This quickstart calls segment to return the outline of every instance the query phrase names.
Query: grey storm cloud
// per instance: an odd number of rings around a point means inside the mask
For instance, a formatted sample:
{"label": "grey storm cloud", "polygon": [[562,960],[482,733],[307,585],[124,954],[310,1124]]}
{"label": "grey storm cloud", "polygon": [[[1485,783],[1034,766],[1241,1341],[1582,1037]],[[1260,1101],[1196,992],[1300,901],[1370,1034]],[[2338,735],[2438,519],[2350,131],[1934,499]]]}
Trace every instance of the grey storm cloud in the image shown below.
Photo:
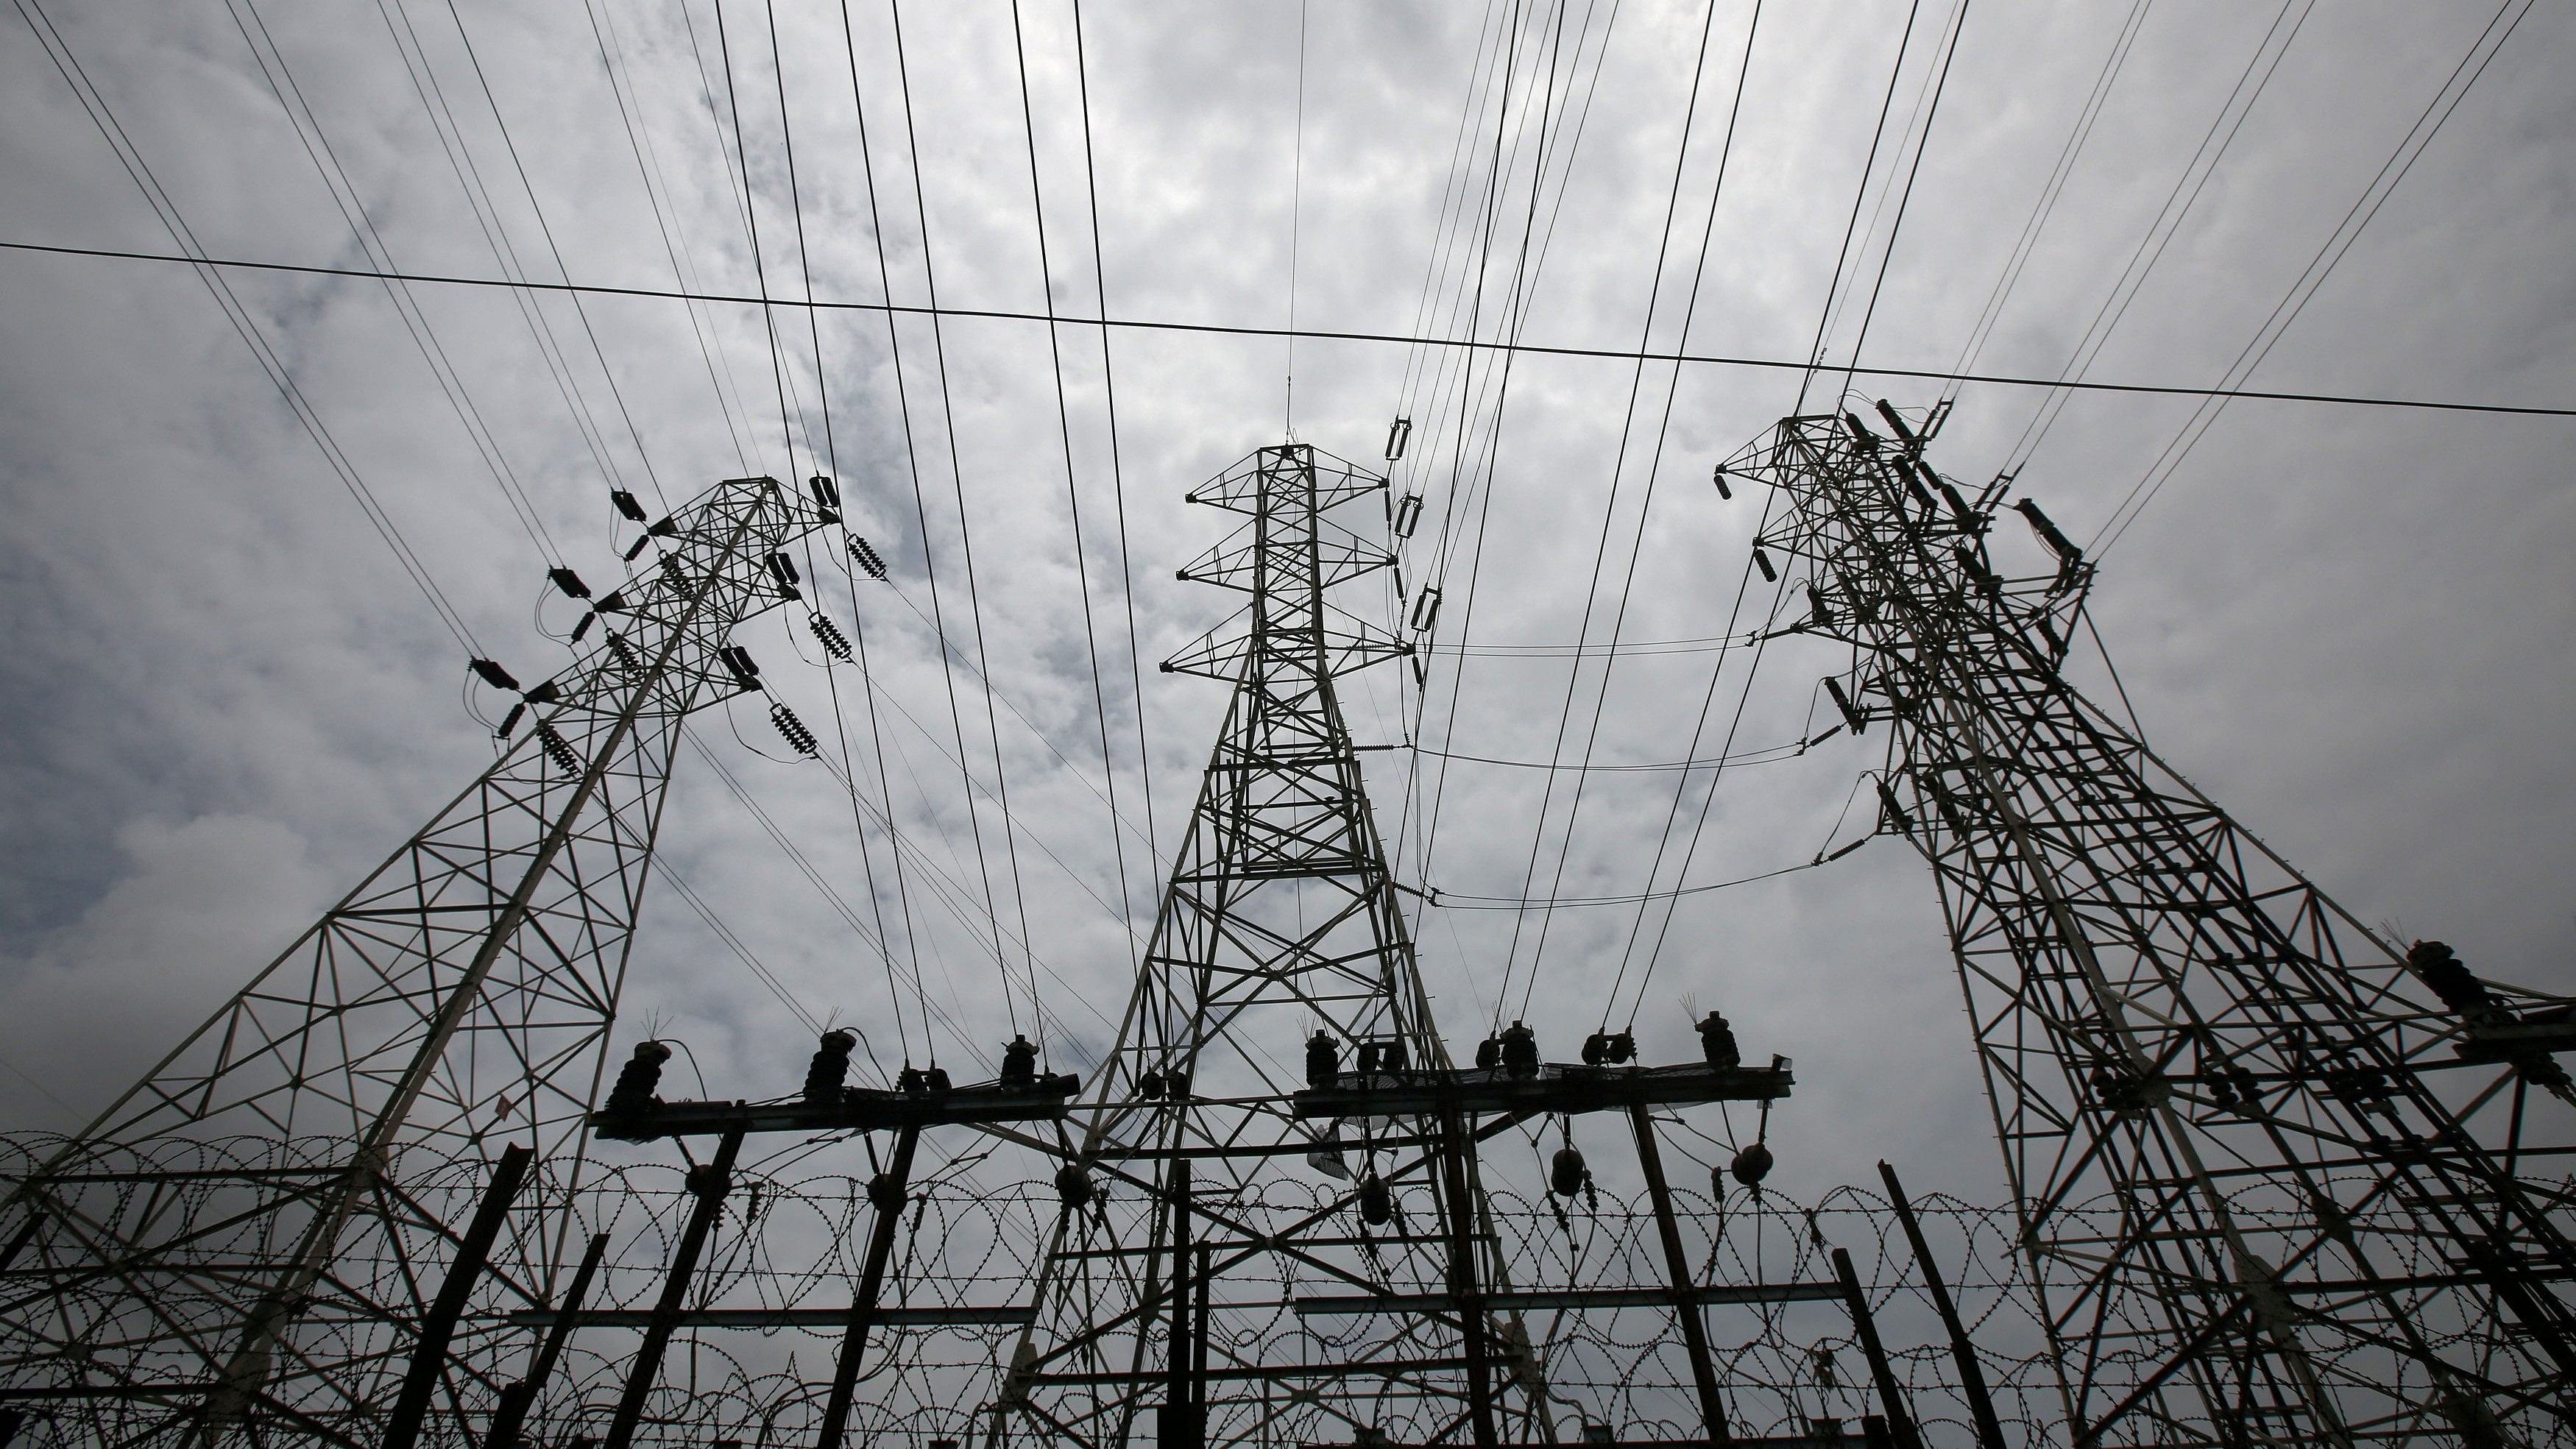
{"label": "grey storm cloud", "polygon": [[[1474,109],[1500,44],[1566,121],[1481,279],[1526,343],[1803,360],[1839,286],[1828,360],[1910,368],[1954,368],[2081,118],[2094,117],[1975,361],[1988,373],[2056,377],[2158,238],[2088,377],[2215,385],[2479,42],[2486,6],[1974,3],[1931,108],[1949,5],[1771,5],[1754,7],[1603,0],[1507,34],[1511,6],[1096,4],[1045,1],[909,7],[897,42],[884,4],[321,5],[97,0],[43,11],[206,254],[242,260],[719,293],[1041,313],[1406,335],[1465,331],[1490,116]],[[1682,1001],[1726,1009],[1750,1051],[1794,1056],[1802,1085],[1771,1126],[1793,1194],[1899,1161],[1923,1188],[2003,1193],[1930,879],[1901,843],[1673,904],[1477,910],[1475,897],[1607,901],[1643,890],[1673,809],[1674,771],[1606,770],[1548,777],[1551,750],[1619,766],[1681,761],[1720,660],[1719,712],[1696,754],[1765,752],[1812,735],[1825,654],[1784,644],[1746,692],[1726,634],[1761,499],[1716,497],[1708,470],[1798,401],[1796,371],[1525,354],[1512,361],[1490,450],[1438,403],[1460,357],[1435,347],[1070,325],[744,306],[231,271],[226,284],[482,650],[535,679],[564,657],[545,567],[618,575],[611,486],[675,504],[722,476],[834,472],[891,583],[817,571],[825,607],[867,634],[911,897],[938,1051],[992,1050],[1034,989],[1054,1053],[1081,1064],[1105,1049],[1224,691],[1153,667],[1232,605],[1173,574],[1226,527],[1182,494],[1291,423],[1300,439],[1364,462],[1417,401],[1418,586],[1443,523],[1473,556],[1453,569],[1424,742],[1464,758],[1372,753],[1376,808],[1410,882],[1445,897],[1415,921],[1442,1028],[1458,1043],[1521,1015],[1557,1046],[1631,1009],[1652,1058],[1688,1051]],[[0,1120],[69,1128],[134,1077],[490,758],[454,640],[188,267],[17,252],[0,255],[0,699]],[[2228,406],[2106,553],[2094,613],[2126,697],[2163,754],[2362,918],[2449,940],[2487,974],[2576,990],[2567,726],[2576,607],[2569,420],[2250,400]],[[2576,21],[2543,6],[2520,23],[2250,378],[2255,388],[2555,406],[2571,400]],[[663,859],[732,939],[668,888],[650,904],[626,1001],[632,1028],[680,1038],[715,1091],[787,1083],[808,1049],[802,1015],[860,1024],[880,1061],[928,1053],[915,1001],[852,926],[903,907],[843,794],[747,708],[707,715],[675,774]],[[24,17],[0,44],[0,241],[168,253],[172,240]],[[2080,539],[2111,523],[2193,414],[2193,399],[2081,393],[2038,430],[2039,389],[1967,384],[1935,457],[1962,478],[2006,467]],[[1689,866],[1693,884],[1764,874],[1866,833],[1871,745],[1843,738],[1722,775]],[[793,620],[765,619],[743,636],[798,713],[877,767],[845,675],[839,709]],[[1411,702],[1389,665],[1346,686],[1363,742],[1406,745]],[[1694,773],[1657,884],[1668,887],[1708,785]],[[1938,381],[1860,378],[1858,395],[1926,406]],[[1004,991],[983,909],[988,870],[1016,988]]]}

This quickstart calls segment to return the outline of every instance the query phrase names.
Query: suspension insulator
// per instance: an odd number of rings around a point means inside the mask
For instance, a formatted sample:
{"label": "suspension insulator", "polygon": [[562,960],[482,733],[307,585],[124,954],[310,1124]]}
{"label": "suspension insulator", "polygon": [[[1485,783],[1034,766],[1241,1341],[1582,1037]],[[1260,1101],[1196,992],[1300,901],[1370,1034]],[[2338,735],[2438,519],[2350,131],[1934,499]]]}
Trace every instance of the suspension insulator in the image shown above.
{"label": "suspension insulator", "polygon": [[1398,416],[1391,425],[1385,450],[1385,459],[1390,462],[1400,461],[1404,455],[1412,428],[1410,417]]}
{"label": "suspension insulator", "polygon": [[1407,493],[1396,505],[1392,521],[1393,532],[1397,538],[1410,538],[1417,529],[1423,506],[1422,496],[1416,493]]}
{"label": "suspension insulator", "polygon": [[1158,1067],[1148,1067],[1137,1081],[1137,1095],[1146,1100],[1160,1100],[1165,1096],[1166,1086],[1163,1074]]}
{"label": "suspension insulator", "polygon": [[777,582],[783,586],[792,587],[801,582],[801,577],[791,557],[783,551],[774,551],[767,558],[767,568]]}
{"label": "suspension insulator", "polygon": [[495,738],[507,739],[528,708],[525,700],[514,704],[505,715],[495,731]]}
{"label": "suspension insulator", "polygon": [[1552,1157],[1549,1184],[1551,1192],[1558,1197],[1571,1199],[1581,1191],[1588,1177],[1588,1170],[1583,1155],[1578,1148],[1569,1144],[1560,1148]]}
{"label": "suspension insulator", "polygon": [[1835,621],[1834,614],[1821,589],[1815,583],[1811,582],[1805,587],[1811,610],[1810,622],[1815,628],[1830,628]]}
{"label": "suspension insulator", "polygon": [[656,1103],[655,1094],[663,1066],[673,1055],[670,1047],[660,1041],[648,1040],[637,1044],[629,1061],[621,1067],[619,1075],[610,1092],[605,1109],[612,1114],[629,1114],[647,1110]]}
{"label": "suspension insulator", "polygon": [[1911,815],[1900,804],[1891,786],[1885,780],[1879,780],[1876,785],[1886,817],[1902,833],[1910,837],[1913,832],[1913,821]]}
{"label": "suspension insulator", "polygon": [[808,478],[809,489],[818,507],[827,510],[837,510],[840,505],[840,496],[835,482],[830,476],[818,474]]}
{"label": "suspension insulator", "polygon": [[1758,1186],[1772,1169],[1775,1160],[1772,1153],[1763,1142],[1757,1141],[1738,1152],[1728,1168],[1735,1180],[1749,1188]]}
{"label": "suspension insulator", "polygon": [[853,656],[850,642],[833,621],[819,611],[809,614],[809,628],[820,645],[835,660],[849,662]]}
{"label": "suspension insulator", "polygon": [[819,1047],[811,1058],[803,1087],[803,1099],[809,1103],[821,1104],[839,1102],[857,1039],[851,1031],[836,1029],[821,1034]]}
{"label": "suspension insulator", "polygon": [[566,774],[577,776],[582,773],[582,761],[552,724],[539,724],[537,733],[541,746],[556,766]]}
{"label": "suspension insulator", "polygon": [[866,540],[858,535],[853,534],[848,536],[846,543],[847,552],[855,564],[872,579],[883,580],[888,576],[888,567]]}
{"label": "suspension insulator", "polygon": [[1717,1011],[1711,1010],[1697,1026],[1703,1045],[1704,1056],[1709,1066],[1723,1070],[1735,1069],[1741,1065],[1741,1052],[1729,1022]]}
{"label": "suspension insulator", "polygon": [[613,489],[610,496],[615,509],[628,520],[640,523],[646,521],[648,514],[640,502],[632,492],[621,489]]}
{"label": "suspension insulator", "polygon": [[632,648],[624,637],[616,631],[611,631],[605,636],[609,650],[616,658],[621,666],[630,671],[639,667],[639,661]]}
{"label": "suspension insulator", "polygon": [[1712,481],[1721,499],[1731,501],[1732,494],[1727,481],[1729,475],[1726,466],[1720,463],[1713,468]]}
{"label": "suspension insulator", "polygon": [[477,657],[469,662],[472,671],[493,687],[517,692],[520,688],[518,681],[497,661]]}
{"label": "suspension insulator", "polygon": [[581,641],[601,617],[595,607],[578,621],[571,635],[572,642],[577,643]]}
{"label": "suspension insulator", "polygon": [[737,645],[728,645],[719,650],[719,657],[739,684],[747,689],[758,687],[759,668],[747,649]]}
{"label": "suspension insulator", "polygon": [[1320,1089],[1331,1087],[1338,1073],[1338,1044],[1329,1033],[1319,1030],[1307,1042],[1305,1050],[1306,1077],[1310,1087]]}
{"label": "suspension insulator", "polygon": [[1777,582],[1778,576],[1776,569],[1766,551],[1757,544],[1752,551],[1752,560],[1766,582]]}
{"label": "suspension insulator", "polygon": [[1085,1170],[1077,1164],[1067,1163],[1059,1169],[1055,1176],[1055,1185],[1062,1203],[1067,1210],[1078,1211],[1088,1205],[1095,1193],[1095,1186]]}
{"label": "suspension insulator", "polygon": [[590,589],[575,571],[568,567],[555,567],[548,570],[549,579],[567,596],[577,600],[589,600],[592,596]]}
{"label": "suspension insulator", "polygon": [[784,702],[773,702],[770,713],[773,724],[787,744],[798,753],[809,757],[818,755],[818,740]]}
{"label": "suspension insulator", "polygon": [[1165,1073],[1168,1094],[1174,1101],[1186,1101],[1190,1094],[1191,1072],[1186,1065],[1167,1066]]}
{"label": "suspension insulator", "polygon": [[1373,1226],[1383,1226],[1391,1221],[1393,1213],[1392,1194],[1386,1183],[1372,1170],[1359,1184],[1356,1194],[1357,1204],[1363,1221]]}
{"label": "suspension insulator", "polygon": [[660,565],[661,569],[671,587],[683,592],[687,589],[689,581],[687,574],[676,555],[666,555],[661,558]]}

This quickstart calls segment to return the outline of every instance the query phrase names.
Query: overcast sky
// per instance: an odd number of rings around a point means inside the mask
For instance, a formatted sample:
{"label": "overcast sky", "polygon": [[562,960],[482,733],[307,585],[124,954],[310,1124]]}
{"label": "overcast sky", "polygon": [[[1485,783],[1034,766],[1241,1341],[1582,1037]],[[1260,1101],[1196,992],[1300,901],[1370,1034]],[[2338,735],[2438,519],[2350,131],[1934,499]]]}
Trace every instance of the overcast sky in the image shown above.
{"label": "overcast sky", "polygon": [[[1476,215],[1493,146],[1493,48],[1511,16],[1469,5],[1086,6],[1080,71],[1064,3],[1021,6],[1031,142],[1006,4],[908,9],[900,76],[882,3],[776,8],[681,0],[565,6],[56,1],[44,12],[207,254],[233,259],[802,298],[903,302],[975,309],[1046,311],[1032,152],[1059,314],[1280,329],[1462,334]],[[558,669],[572,613],[541,590],[550,547],[599,588],[620,573],[611,481],[674,504],[728,475],[835,471],[894,580],[824,595],[870,637],[898,816],[974,912],[981,900],[930,604],[999,688],[1000,781],[977,680],[955,676],[977,789],[1007,785],[1052,1051],[1076,1064],[1098,1053],[1134,963],[1103,794],[1096,644],[1137,930],[1185,814],[1225,691],[1154,667],[1235,602],[1172,577],[1231,521],[1181,495],[1287,426],[1288,347],[1277,337],[1116,331],[1114,469],[1099,329],[1059,329],[1064,406],[1042,323],[904,320],[902,396],[881,314],[779,307],[780,375],[758,308],[421,285],[399,301],[371,280],[231,272],[247,315],[482,648],[527,679]],[[2057,376],[2150,236],[2164,240],[2086,374],[2102,382],[2217,384],[2481,41],[2489,4],[1972,3],[1950,56],[1945,0],[1768,6],[1746,56],[1749,3],[1523,6],[1487,307],[1519,276],[1524,342],[1804,359],[1839,269],[1851,291],[1828,357],[1896,368],[1955,366],[2116,46],[2127,53],[1980,353],[1982,372]],[[462,694],[466,657],[188,267],[0,253],[0,842],[0,1126],[68,1128],[126,1084],[491,758]],[[2247,400],[2228,407],[2104,557],[2094,616],[2148,735],[2166,757],[2363,919],[2450,941],[2483,973],[2576,990],[2567,722],[2576,622],[2570,420]],[[1296,437],[1368,462],[1400,407],[1415,409],[1416,585],[1442,529],[1482,524],[1475,612],[1455,571],[1440,639],[1474,648],[1608,642],[1673,641],[1725,633],[1761,499],[1718,500],[1708,470],[1796,403],[1797,371],[1522,356],[1490,451],[1438,435],[1443,354],[1384,342],[1304,341],[1293,354]],[[2003,1191],[1928,872],[1900,841],[1880,840],[1829,867],[1680,904],[1637,1009],[1650,1059],[1686,1055],[1685,997],[1733,1015],[1748,1051],[1794,1056],[1801,1085],[1772,1126],[1792,1191],[1866,1178],[1881,1155],[1970,1198]],[[2543,5],[2524,18],[2251,376],[2255,388],[2552,406],[2576,403],[2576,282],[2565,239],[2576,196],[2576,15]],[[704,759],[681,754],[663,855],[810,1014],[859,1022],[896,1057],[885,972]],[[1510,985],[1563,1057],[1647,955],[1631,907],[1553,915],[1430,909],[1415,921],[1442,1026],[1463,1051]],[[0,240],[166,253],[173,241],[23,18],[0,41]],[[795,1015],[667,890],[648,907],[620,1035],[678,1036],[724,1096],[787,1090],[811,1044]],[[1457,896],[1520,897],[1546,772],[1453,761],[1427,868],[1418,849],[1435,760],[1372,754],[1380,824],[1407,840],[1406,878]],[[1849,799],[1878,737],[1727,772],[1689,872],[1696,883],[1774,870],[1868,829]],[[2083,540],[2103,527],[2192,416],[2190,399],[2083,395],[2028,450],[2019,485]],[[869,890],[846,797],[743,707],[694,733],[862,915]],[[1670,771],[1595,772],[1568,845],[1560,774],[1535,889],[1592,898],[1640,891],[1673,795]],[[1438,655],[1432,725],[1461,755],[1545,761],[1571,658]],[[1713,756],[1742,682],[1740,657],[1669,649],[1617,660],[1593,761],[1679,761],[1722,656]],[[916,893],[929,984],[988,1047],[1007,1033],[995,972],[958,919]],[[2019,459],[2041,390],[1969,384],[1934,460],[1973,481]],[[1799,739],[1827,653],[1767,657],[1734,736],[1739,752]],[[810,725],[833,719],[816,651],[777,616],[742,635]],[[1403,744],[1408,704],[1389,665],[1344,686],[1363,742]],[[1552,73],[1558,127],[1534,211],[1517,116]],[[983,819],[1002,910],[1020,922],[991,802]],[[1939,381],[1862,379],[1865,393],[1928,406]],[[1885,133],[1863,181],[1908,13],[1917,13]],[[1594,712],[1598,657],[1576,683],[1571,756]],[[1087,81],[1101,268],[1095,273],[1081,88]],[[1143,689],[1130,682],[1125,578]]]}

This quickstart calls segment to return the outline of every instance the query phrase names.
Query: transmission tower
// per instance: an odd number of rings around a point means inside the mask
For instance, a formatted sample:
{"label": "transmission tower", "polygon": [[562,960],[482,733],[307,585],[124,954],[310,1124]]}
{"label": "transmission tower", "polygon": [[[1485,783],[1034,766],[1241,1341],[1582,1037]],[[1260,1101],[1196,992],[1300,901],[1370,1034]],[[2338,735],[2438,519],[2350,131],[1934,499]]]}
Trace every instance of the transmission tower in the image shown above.
{"label": "transmission tower", "polygon": [[1989,534],[2012,478],[1970,491],[1932,471],[1922,456],[1947,407],[1916,423],[1880,402],[1889,437],[1850,414],[1791,417],[1719,470],[1779,490],[1754,563],[1785,590],[1803,581],[1810,614],[1793,628],[1853,645],[1853,666],[1825,684],[1852,731],[1888,724],[1882,826],[1910,837],[1935,873],[2027,1253],[2060,1373],[2072,1443],[2332,1445],[2445,1439],[2473,1446],[2569,1442],[2576,1413],[2575,1219],[2566,1174],[2569,1079],[2551,1053],[2576,1043],[2567,1003],[2482,982],[2438,942],[2399,948],[2361,925],[2150,751],[2136,729],[2082,695],[2062,674],[2095,567],[2027,500],[2036,573],[2011,574]]}
{"label": "transmission tower", "polygon": [[[1730,1034],[1706,1065],[1645,1069],[1601,1038],[1582,1067],[1543,1064],[1533,1032],[1516,1024],[1457,1067],[1437,1034],[1334,680],[1408,648],[1327,603],[1327,589],[1390,564],[1390,555],[1325,516],[1386,488],[1384,481],[1304,444],[1262,448],[1191,496],[1247,521],[1180,576],[1248,592],[1250,605],[1163,667],[1228,680],[1235,687],[1114,1047],[1095,1080],[1086,1130],[1057,1178],[1065,1206],[1035,1284],[1036,1316],[1009,1358],[988,1431],[994,1449],[1012,1432],[1093,1445],[1130,1443],[1146,1409],[1165,1449],[1212,1444],[1554,1442],[1562,1406],[1601,1418],[1603,1405],[1553,1393],[1521,1310],[1631,1317],[1631,1344],[1685,1346],[1684,1423],[1723,1442],[1727,1416],[1700,1310],[1705,1301],[1768,1302],[1758,1288],[1711,1301],[1692,1266],[1653,1144],[1652,1106],[1786,1095],[1787,1064],[1739,1068]],[[1625,1109],[1635,1127],[1663,1250],[1632,1253],[1649,1275],[1640,1287],[1617,1252],[1594,1264],[1589,1283],[1516,1290],[1477,1144],[1533,1118]],[[1590,1180],[1571,1139],[1556,1159],[1556,1192],[1570,1198]],[[1805,1283],[1787,1296],[1838,1298],[1839,1289]]]}
{"label": "transmission tower", "polygon": [[[556,585],[592,605],[574,639],[598,632],[569,671],[524,691],[498,664],[476,661],[486,681],[520,695],[500,729],[512,741],[489,769],[88,1127],[17,1169],[0,1213],[0,1385],[11,1413],[40,1412],[61,1444],[254,1438],[389,1444],[388,1413],[416,1428],[432,1388],[462,1381],[477,1401],[511,1374],[496,1359],[519,1342],[496,1311],[462,1316],[458,1297],[488,1262],[478,1293],[507,1307],[546,1302],[566,1261],[574,1190],[680,728],[693,710],[757,687],[756,666],[730,639],[742,621],[797,595],[784,547],[836,518],[831,483],[817,478],[811,501],[767,478],[729,480],[645,531],[660,557],[623,587],[596,598],[566,569]],[[485,1207],[470,1228],[455,1207],[480,1193]],[[623,493],[618,505],[640,524],[645,512]]]}

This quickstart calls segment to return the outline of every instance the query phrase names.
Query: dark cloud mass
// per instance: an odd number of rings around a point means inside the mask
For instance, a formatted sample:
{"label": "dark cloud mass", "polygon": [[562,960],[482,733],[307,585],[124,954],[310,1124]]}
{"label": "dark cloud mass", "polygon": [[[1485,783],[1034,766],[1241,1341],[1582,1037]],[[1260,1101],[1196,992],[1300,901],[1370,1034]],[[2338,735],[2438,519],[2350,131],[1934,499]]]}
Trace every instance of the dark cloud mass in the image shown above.
{"label": "dark cloud mass", "polygon": [[[1321,329],[1463,332],[1491,115],[1461,130],[1501,31],[1471,5],[1091,5],[1045,0],[906,8],[900,61],[882,0],[836,8],[678,0],[566,5],[53,2],[43,12],[207,254],[250,260],[718,292],[949,305],[1284,328]],[[482,648],[532,678],[556,668],[568,615],[537,601],[550,548],[597,585],[618,573],[608,486],[678,502],[721,476],[834,470],[895,581],[824,593],[867,633],[928,990],[978,1048],[1007,1035],[961,766],[1015,813],[1017,895],[992,799],[979,822],[1006,929],[1027,929],[1054,1052],[1083,1064],[1107,1044],[1155,894],[1224,692],[1153,668],[1232,605],[1172,575],[1226,526],[1181,494],[1286,425],[1283,339],[1127,331],[1060,328],[1062,386],[1041,324],[782,308],[758,309],[242,272],[227,284]],[[16,252],[0,255],[0,700],[0,1120],[70,1127],[135,1075],[488,760],[488,732],[460,703],[463,655],[189,268]],[[2447,940],[2496,977],[2576,990],[2567,726],[2576,605],[2568,420],[2242,400],[2226,409],[2106,555],[2095,616],[2138,715],[2164,755],[2364,919]],[[1797,360],[1812,346],[1907,16],[1919,7],[1828,354],[1884,366],[1952,367],[2133,10],[1981,0],[1968,11],[1919,169],[1894,137],[1926,104],[1948,4],[1767,5],[1736,102],[1750,5],[1719,0],[1691,108],[1704,11],[1658,0],[1594,0],[1529,22],[1515,82],[1557,86],[1542,194],[1506,188],[1482,306],[1519,291],[1525,341],[1620,349],[1691,350]],[[2069,362],[2258,53],[2275,62],[2090,367],[2095,380],[2215,384],[2474,46],[2487,6],[2226,4],[2154,2],[1976,361],[1982,371],[2052,377]],[[1429,518],[1477,553],[1474,613],[1453,570],[1444,645],[1630,642],[1723,633],[1760,499],[1717,500],[1707,471],[1796,402],[1796,372],[1522,356],[1489,445],[1435,403],[1454,355],[1312,339],[1293,354],[1296,436],[1365,461],[1409,397]],[[1793,1193],[1902,1161],[1921,1184],[1992,1201],[2002,1191],[1929,878],[1896,841],[1820,870],[1689,898],[1673,915],[1637,1020],[1653,1057],[1685,1052],[1684,997],[1734,1014],[1749,1049],[1794,1056],[1803,1085],[1773,1125]],[[2576,20],[2532,8],[2251,377],[2255,387],[2554,406],[2576,398],[2576,276],[2565,264],[2576,173]],[[898,910],[880,836],[864,862],[847,798],[741,707],[705,717],[672,785],[664,858],[805,1011],[861,1023],[882,1059],[901,1054],[884,967],[726,784],[736,781],[862,920]],[[0,46],[0,240],[166,252],[173,242],[25,19]],[[1567,1051],[1639,947],[1633,907],[1585,906],[1537,916],[1426,909],[1416,923],[1445,1029],[1471,1040],[1504,990]],[[687,1041],[711,1084],[784,1083],[804,1048],[796,1016],[668,889],[649,904],[628,1015]],[[1426,866],[1421,845],[1436,759],[1371,755],[1379,818],[1421,883],[1458,896],[1521,896],[1546,773],[1452,761]],[[1723,881],[1803,860],[1867,827],[1850,795],[1876,738],[1725,774],[1689,875]],[[2069,402],[2022,465],[2022,487],[2084,539],[2108,523],[2192,413],[2192,400],[2089,393]],[[1460,755],[1546,760],[1572,660],[1475,651],[1436,659],[1431,730]],[[1568,844],[1563,774],[1537,859],[1537,893],[1619,897],[1647,881],[1674,777],[1595,771]],[[1618,659],[1592,759],[1631,765],[1683,758],[1716,654],[1651,651]],[[1947,472],[1980,478],[2016,459],[2037,389],[1969,385],[1938,451]],[[1734,748],[1795,740],[1828,657],[1787,647],[1764,661]],[[773,617],[743,636],[809,724],[836,718],[812,645]],[[1347,686],[1361,738],[1400,745],[1413,701],[1390,666]],[[930,571],[951,645],[999,686],[994,729],[974,672],[942,674]],[[1113,850],[1093,658],[1127,834]],[[871,793],[876,770],[846,670],[841,701]],[[1729,116],[1735,127],[1704,265],[1693,275]],[[1601,684],[1597,657],[1578,676],[1572,755]],[[1939,384],[1889,381],[1875,390],[1919,407]],[[1690,117],[1662,282],[1655,267]]]}

